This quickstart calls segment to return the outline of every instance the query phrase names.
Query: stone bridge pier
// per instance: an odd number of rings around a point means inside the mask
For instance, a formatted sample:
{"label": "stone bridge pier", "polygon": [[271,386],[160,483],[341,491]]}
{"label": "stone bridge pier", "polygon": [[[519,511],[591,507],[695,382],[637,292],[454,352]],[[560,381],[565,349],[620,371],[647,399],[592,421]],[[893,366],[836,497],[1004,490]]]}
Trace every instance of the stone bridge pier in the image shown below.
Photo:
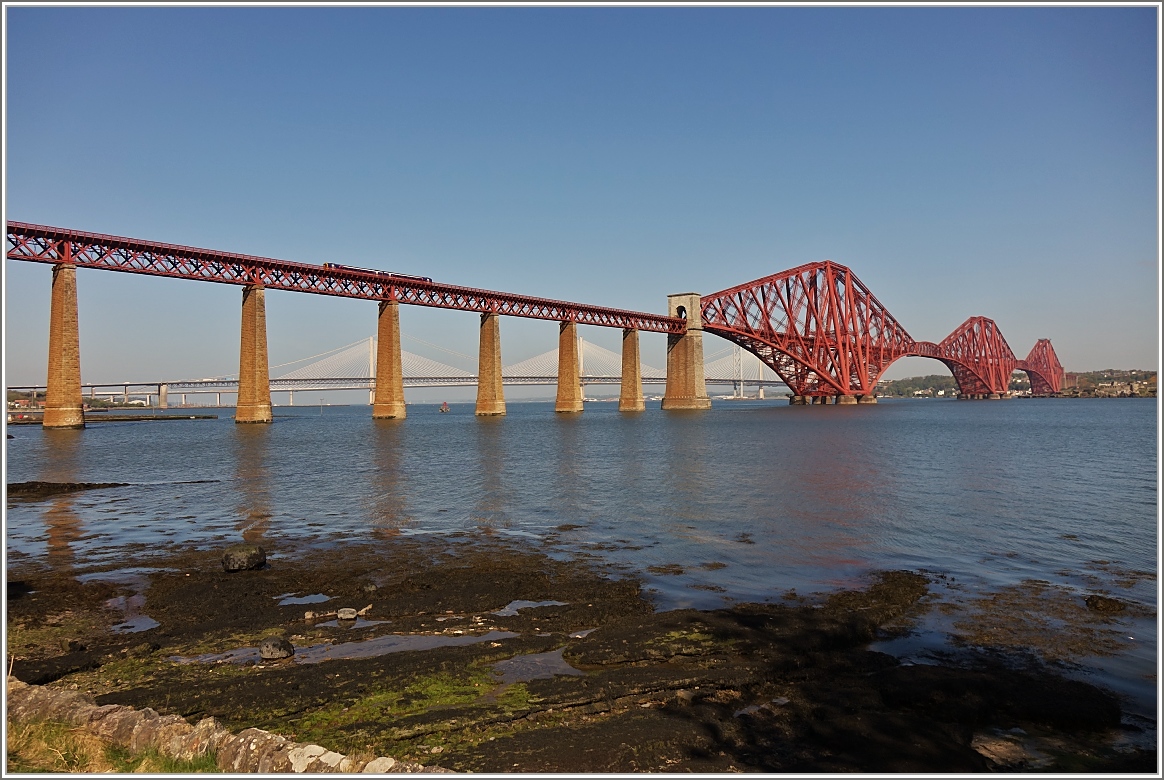
{"label": "stone bridge pier", "polygon": [[[42,424],[44,428],[84,428],[84,421],[80,366],[76,268],[70,261],[53,265],[50,316],[48,368],[46,398]],[[69,259],[70,245],[65,243],[65,260]]]}
{"label": "stone bridge pier", "polygon": [[581,371],[576,322],[569,321],[560,323],[558,362],[557,391],[555,409],[556,413],[578,413],[583,411],[583,396],[581,382]]}
{"label": "stone bridge pier", "polygon": [[673,317],[679,317],[687,320],[687,331],[682,334],[669,334],[667,346],[666,390],[660,407],[665,410],[702,410],[711,408],[711,402],[707,394],[704,369],[703,335],[700,294],[695,293],[668,295],[668,314]]}
{"label": "stone bridge pier", "polygon": [[261,285],[248,285],[243,288],[240,347],[240,365],[235,419],[235,423],[270,423],[272,418],[266,326],[265,321],[265,291]]}
{"label": "stone bridge pier", "polygon": [[619,407],[619,412],[640,412],[645,411],[645,403],[642,388],[642,376],[639,345],[639,333],[636,329],[623,329],[622,344],[622,362]]}
{"label": "stone bridge pier", "polygon": [[377,349],[373,395],[373,419],[402,419],[406,417],[400,337],[399,316],[399,304],[395,301],[381,301],[379,305],[377,336]]}
{"label": "stone bridge pier", "polygon": [[481,315],[479,353],[478,381],[475,413],[479,416],[500,416],[506,413],[503,385],[499,320],[499,315],[495,313],[485,313]]}

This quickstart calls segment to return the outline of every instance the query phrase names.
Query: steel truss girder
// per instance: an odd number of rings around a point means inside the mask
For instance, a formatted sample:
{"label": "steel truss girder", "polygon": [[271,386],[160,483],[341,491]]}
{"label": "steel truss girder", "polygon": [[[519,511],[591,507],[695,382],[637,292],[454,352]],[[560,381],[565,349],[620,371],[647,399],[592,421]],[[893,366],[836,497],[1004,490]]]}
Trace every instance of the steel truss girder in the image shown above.
{"label": "steel truss girder", "polygon": [[281,261],[267,258],[14,222],[7,222],[8,259],[58,264],[66,261],[83,267],[240,285],[260,285],[268,289],[285,290],[495,314],[664,333],[683,333],[687,329],[685,319],[444,284],[382,274]]}

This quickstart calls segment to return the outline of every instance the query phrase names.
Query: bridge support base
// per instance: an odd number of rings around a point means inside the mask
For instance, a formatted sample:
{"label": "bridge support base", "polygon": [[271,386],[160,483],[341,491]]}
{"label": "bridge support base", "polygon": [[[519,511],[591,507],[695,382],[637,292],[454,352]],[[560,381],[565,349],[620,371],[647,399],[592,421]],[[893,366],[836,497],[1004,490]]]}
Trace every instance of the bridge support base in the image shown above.
{"label": "bridge support base", "polygon": [[789,405],[806,405],[807,401],[806,396],[796,395],[789,395]]}
{"label": "bridge support base", "polygon": [[622,341],[622,367],[619,404],[618,408],[620,412],[638,412],[645,411],[645,402],[642,389],[641,366],[639,344],[639,332],[634,329],[624,329]]}
{"label": "bridge support base", "polygon": [[578,348],[577,325],[573,322],[561,322],[559,338],[557,390],[555,412],[562,413],[579,413],[583,411],[583,399]]}
{"label": "bridge support base", "polygon": [[877,399],[875,395],[862,395],[857,397],[857,404],[877,404]]}
{"label": "bridge support base", "polygon": [[703,356],[702,327],[700,296],[696,293],[668,295],[668,310],[671,317],[683,317],[687,319],[687,329],[684,334],[668,334],[666,390],[660,407],[665,410],[702,410],[711,408],[711,402],[706,391]]}
{"label": "bridge support base", "polygon": [[499,325],[499,315],[492,313],[481,314],[478,380],[475,414],[479,416],[491,416],[502,415],[506,413],[502,380],[502,370]]}
{"label": "bridge support base", "polygon": [[406,412],[403,381],[399,320],[399,304],[394,301],[380,301],[379,306],[377,333],[378,346],[377,351],[372,415],[374,419],[402,419],[406,417]]}
{"label": "bridge support base", "polygon": [[858,400],[856,396],[852,395],[838,395],[835,399],[835,404],[848,405],[858,404]]}
{"label": "bridge support base", "polygon": [[239,382],[235,418],[235,423],[271,423],[272,411],[265,319],[265,291],[261,285],[248,285],[243,288]]}
{"label": "bridge support base", "polygon": [[[80,371],[79,332],[76,279],[76,267],[70,263],[62,263],[54,266],[51,292],[48,367],[46,398],[42,424],[44,428],[85,428]],[[66,242],[66,253],[69,246]]]}
{"label": "bridge support base", "polygon": [[164,384],[159,384],[159,394],[158,409],[168,409],[168,385]]}
{"label": "bridge support base", "polygon": [[991,393],[986,396],[988,400],[1000,400],[1002,396],[997,393]]}

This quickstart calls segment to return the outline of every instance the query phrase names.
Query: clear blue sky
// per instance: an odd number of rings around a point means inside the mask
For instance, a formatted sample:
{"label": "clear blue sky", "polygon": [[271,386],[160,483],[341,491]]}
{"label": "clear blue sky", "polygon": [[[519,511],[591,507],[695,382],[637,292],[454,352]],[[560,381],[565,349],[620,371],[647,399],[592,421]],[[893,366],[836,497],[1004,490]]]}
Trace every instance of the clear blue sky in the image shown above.
{"label": "clear blue sky", "polygon": [[[993,317],[1020,358],[1041,337],[1050,337],[1068,370],[1158,367],[1157,26],[1156,8],[17,8],[7,7],[6,218],[316,263],[331,261],[421,274],[452,283],[650,311],[664,311],[667,293],[716,291],[806,262],[829,259],[849,265],[917,339],[939,341],[971,314]],[[79,272],[84,381],[199,377],[237,371],[240,288],[92,271]],[[375,331],[375,304],[270,291],[268,321],[271,362],[279,363],[358,340]],[[50,269],[6,260],[6,362],[9,385],[45,381]],[[405,307],[402,330],[459,352],[476,355],[476,314]],[[556,346],[556,324],[504,319],[503,360],[514,363]],[[946,372],[938,362],[913,359],[895,364],[888,376]],[[644,360],[662,366],[663,337],[644,337]],[[583,337],[617,350],[617,333],[584,328]],[[405,339],[405,347],[438,359],[448,357]]]}

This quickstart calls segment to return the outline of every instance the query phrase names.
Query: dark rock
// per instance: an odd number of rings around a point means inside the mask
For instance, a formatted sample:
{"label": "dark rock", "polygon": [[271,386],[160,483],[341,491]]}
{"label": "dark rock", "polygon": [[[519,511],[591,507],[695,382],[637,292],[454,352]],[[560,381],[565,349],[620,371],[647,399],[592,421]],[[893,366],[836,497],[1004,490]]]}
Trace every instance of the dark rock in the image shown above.
{"label": "dark rock", "polygon": [[58,494],[88,490],[129,486],[128,483],[81,483],[59,482],[29,481],[30,482],[12,483],[7,485],[7,497],[29,500],[37,500]]}
{"label": "dark rock", "polygon": [[1099,612],[1106,613],[1122,612],[1126,609],[1126,605],[1122,602],[1116,599],[1099,595],[1090,595],[1085,598],[1085,602],[1089,609]]}
{"label": "dark rock", "polygon": [[259,654],[261,659],[266,660],[274,660],[286,658],[293,656],[295,651],[294,646],[287,640],[281,637],[275,636],[271,636],[263,639],[259,645]]}
{"label": "dark rock", "polygon": [[66,652],[83,652],[88,649],[86,645],[74,639],[62,639],[60,643],[61,648]]}
{"label": "dark rock", "polygon": [[262,547],[251,544],[239,544],[230,547],[225,550],[222,561],[223,568],[227,572],[234,572],[261,568],[265,563],[265,552]]}

